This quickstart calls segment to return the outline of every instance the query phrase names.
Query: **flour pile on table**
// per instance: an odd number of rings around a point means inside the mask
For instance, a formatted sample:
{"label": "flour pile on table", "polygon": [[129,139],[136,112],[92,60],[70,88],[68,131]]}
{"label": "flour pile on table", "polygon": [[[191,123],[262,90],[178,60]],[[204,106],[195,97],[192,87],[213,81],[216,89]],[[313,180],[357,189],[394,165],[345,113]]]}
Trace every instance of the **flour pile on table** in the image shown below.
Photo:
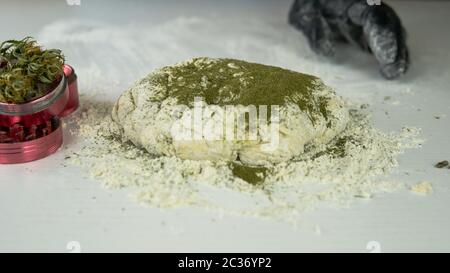
{"label": "flour pile on table", "polygon": [[[358,109],[351,110],[351,118],[347,129],[342,133],[337,141],[332,143],[321,151],[312,151],[296,159],[276,165],[263,182],[253,185],[235,177],[226,163],[213,163],[209,161],[200,161],[184,160],[174,157],[155,157],[131,144],[122,142],[116,138],[119,129],[111,119],[112,103],[93,102],[93,98],[87,99],[83,96],[83,108],[76,121],[80,127],[72,132],[82,141],[80,150],[74,150],[71,161],[89,170],[91,176],[101,181],[107,188],[117,188],[130,187],[136,190],[136,199],[153,207],[166,208],[185,206],[194,206],[231,213],[288,220],[293,218],[297,213],[316,206],[319,202],[331,202],[331,204],[347,205],[359,198],[370,198],[377,192],[392,191],[404,185],[390,180],[385,176],[397,165],[396,156],[407,148],[417,147],[417,130],[405,127],[400,133],[386,134],[376,130],[370,126],[368,117]],[[350,141],[341,142],[342,138]]]}
{"label": "flour pile on table", "polygon": [[[214,25],[208,19],[193,18],[183,18],[145,29],[134,26],[115,27],[93,23],[73,22],[56,23],[43,30],[39,38],[48,45],[63,49],[67,56],[83,62],[73,64],[79,74],[82,109],[69,124],[75,139],[68,153],[71,157],[70,161],[89,171],[90,175],[109,188],[134,188],[136,200],[154,207],[169,208],[192,206],[226,213],[284,220],[295,220],[298,213],[325,203],[332,205],[347,205],[360,198],[370,198],[380,192],[392,191],[404,186],[402,183],[389,179],[389,175],[398,164],[396,157],[407,149],[419,146],[418,136],[419,130],[412,128],[403,128],[396,133],[383,133],[373,128],[365,108],[349,102],[350,116],[346,129],[333,141],[319,150],[312,150],[295,159],[274,165],[262,183],[250,184],[235,176],[227,163],[185,160],[174,157],[155,157],[129,143],[124,143],[117,138],[119,127],[111,120],[111,112],[115,100],[124,89],[153,69],[194,57],[203,56],[228,57],[275,65],[320,76],[328,84],[332,86],[334,81],[340,81],[337,77],[345,77],[352,90],[356,90],[354,78],[367,79],[373,89],[384,88],[391,83],[370,79],[361,72],[318,61],[301,36],[280,22],[276,23],[223,21],[216,20]],[[92,52],[91,57],[81,56],[79,52]],[[229,27],[238,23],[241,27]],[[345,84],[339,87],[345,90]]]}

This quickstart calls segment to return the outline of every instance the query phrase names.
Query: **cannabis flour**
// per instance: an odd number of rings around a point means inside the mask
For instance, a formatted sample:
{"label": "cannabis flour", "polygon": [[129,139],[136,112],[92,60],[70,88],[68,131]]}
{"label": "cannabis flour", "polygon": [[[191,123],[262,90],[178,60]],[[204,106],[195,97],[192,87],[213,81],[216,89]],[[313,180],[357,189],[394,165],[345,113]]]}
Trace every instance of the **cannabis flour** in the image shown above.
{"label": "cannabis flour", "polygon": [[[183,159],[173,155],[156,155],[124,138],[122,126],[112,120],[113,103],[95,102],[95,98],[83,97],[83,110],[75,123],[79,126],[73,133],[83,139],[82,148],[72,155],[72,162],[88,170],[93,178],[97,179],[109,188],[133,188],[136,192],[133,197],[138,201],[159,208],[172,208],[191,206],[221,212],[287,221],[294,221],[300,212],[313,208],[322,203],[337,205],[346,205],[359,198],[371,198],[376,193],[396,190],[404,185],[388,179],[386,175],[397,165],[396,156],[408,148],[417,147],[418,130],[413,128],[403,128],[402,132],[386,134],[372,128],[368,115],[359,106],[346,103],[349,116],[344,129],[328,142],[310,147],[303,152],[286,161],[264,165],[264,167],[247,167],[241,164],[232,164],[226,161],[197,160]],[[164,126],[166,121],[162,120],[160,126]]]}
{"label": "cannabis flour", "polygon": [[[135,25],[114,26],[78,21],[54,23],[45,28],[39,38],[47,44],[63,49],[67,56],[84,61],[76,64],[81,82],[81,110],[76,118],[69,125],[75,138],[66,153],[72,157],[68,160],[88,171],[91,177],[108,188],[126,188],[134,190],[133,199],[152,207],[169,208],[192,206],[218,212],[285,220],[296,219],[297,213],[324,204],[335,206],[347,205],[361,198],[369,199],[379,192],[392,191],[405,186],[401,182],[393,180],[389,175],[397,165],[397,155],[420,144],[417,140],[419,129],[404,127],[393,133],[385,133],[373,128],[367,109],[349,101],[346,106],[349,112],[346,128],[327,144],[318,146],[290,160],[264,168],[258,167],[249,171],[231,163],[181,159],[174,156],[154,156],[130,142],[123,142],[121,138],[121,128],[110,118],[117,95],[153,69],[198,56],[230,57],[279,66],[319,76],[329,85],[334,86],[339,83],[339,93],[365,103],[369,101],[368,94],[389,88],[403,90],[408,87],[398,83],[384,82],[366,77],[364,72],[324,62],[311,52],[303,38],[288,27],[284,29],[275,24],[259,21],[216,20],[214,27],[205,18],[180,18],[145,29]],[[261,177],[262,172],[265,177],[264,182],[250,183],[245,181]],[[91,58],[87,60],[78,54],[92,51]]]}
{"label": "cannabis flour", "polygon": [[309,149],[327,143],[344,129],[348,121],[348,112],[342,99],[338,96],[318,78],[284,69],[232,59],[196,58],[154,71],[123,93],[113,109],[112,118],[122,129],[121,136],[154,155],[165,156],[174,156],[184,159],[237,162],[252,166],[256,166],[287,161]]}

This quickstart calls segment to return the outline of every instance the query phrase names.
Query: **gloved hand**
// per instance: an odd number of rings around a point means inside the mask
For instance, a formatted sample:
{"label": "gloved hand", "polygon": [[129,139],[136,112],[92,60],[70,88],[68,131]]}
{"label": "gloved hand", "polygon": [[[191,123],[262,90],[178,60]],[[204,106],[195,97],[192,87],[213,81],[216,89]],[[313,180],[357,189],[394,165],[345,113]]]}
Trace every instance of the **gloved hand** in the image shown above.
{"label": "gloved hand", "polygon": [[357,45],[362,49],[373,53],[379,64],[382,75],[388,79],[393,79],[405,73],[409,66],[409,55],[406,43],[406,34],[399,18],[393,9],[387,5],[383,3],[379,5],[369,5],[374,1],[362,0],[295,0],[289,15],[289,23],[301,31],[302,31],[309,41],[311,48],[319,54],[327,56],[333,56],[335,52],[334,42],[346,42]]}

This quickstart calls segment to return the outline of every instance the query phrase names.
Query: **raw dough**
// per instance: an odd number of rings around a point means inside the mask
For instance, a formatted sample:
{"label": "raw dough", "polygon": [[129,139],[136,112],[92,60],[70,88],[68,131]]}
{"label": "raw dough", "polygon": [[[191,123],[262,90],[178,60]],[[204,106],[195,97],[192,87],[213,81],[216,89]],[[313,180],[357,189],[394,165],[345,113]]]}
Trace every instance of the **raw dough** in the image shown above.
{"label": "raw dough", "polygon": [[[349,114],[344,102],[333,90],[325,85],[319,78],[275,67],[228,59],[197,58],[162,68],[151,73],[121,95],[114,107],[112,117],[121,129],[121,136],[124,141],[128,140],[152,154],[160,156],[176,156],[183,159],[223,161],[239,161],[244,164],[256,166],[286,161],[300,155],[307,149],[320,146],[327,143],[344,130],[349,119]],[[241,114],[248,110],[248,106],[279,105],[279,131],[277,145],[267,149],[268,143],[274,139],[267,137],[267,131],[258,131],[256,140],[235,140],[223,139],[225,129],[219,133],[219,139],[181,139],[173,133],[175,128],[182,127],[192,133],[200,127],[187,128],[183,127],[193,114],[194,98],[203,97],[202,110],[212,110],[201,122],[223,129],[225,123],[217,113],[227,113],[214,110],[224,110],[227,105],[241,105],[235,108],[234,113]],[[184,106],[180,112],[180,104]]]}

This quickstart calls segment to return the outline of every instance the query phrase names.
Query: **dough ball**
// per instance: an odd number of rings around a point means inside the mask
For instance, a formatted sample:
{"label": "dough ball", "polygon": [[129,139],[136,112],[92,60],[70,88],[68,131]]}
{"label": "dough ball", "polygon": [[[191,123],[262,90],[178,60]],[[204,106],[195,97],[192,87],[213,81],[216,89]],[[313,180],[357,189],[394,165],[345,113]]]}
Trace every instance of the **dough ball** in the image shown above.
{"label": "dough ball", "polygon": [[345,129],[349,119],[349,114],[344,102],[335,92],[316,77],[276,67],[230,59],[197,58],[171,66],[164,67],[151,73],[122,94],[115,105],[112,115],[114,121],[119,125],[123,139],[128,140],[157,156],[176,156],[183,159],[235,162],[256,166],[286,161],[302,154],[306,149],[328,143]]}

